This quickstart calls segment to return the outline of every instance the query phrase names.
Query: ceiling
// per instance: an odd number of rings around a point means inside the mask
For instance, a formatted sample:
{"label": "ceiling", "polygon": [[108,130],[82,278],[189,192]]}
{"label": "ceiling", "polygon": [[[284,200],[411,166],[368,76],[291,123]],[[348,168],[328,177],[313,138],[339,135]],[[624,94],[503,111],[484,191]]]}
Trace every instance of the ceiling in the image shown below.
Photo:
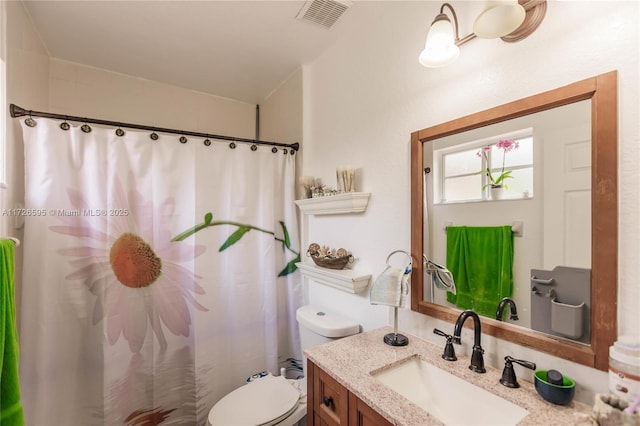
{"label": "ceiling", "polygon": [[354,2],[331,28],[295,19],[305,2],[300,0],[272,1],[267,0],[237,1],[23,1],[37,30],[52,57],[246,102],[253,103],[261,102],[303,64],[310,62],[367,20],[367,2]]}

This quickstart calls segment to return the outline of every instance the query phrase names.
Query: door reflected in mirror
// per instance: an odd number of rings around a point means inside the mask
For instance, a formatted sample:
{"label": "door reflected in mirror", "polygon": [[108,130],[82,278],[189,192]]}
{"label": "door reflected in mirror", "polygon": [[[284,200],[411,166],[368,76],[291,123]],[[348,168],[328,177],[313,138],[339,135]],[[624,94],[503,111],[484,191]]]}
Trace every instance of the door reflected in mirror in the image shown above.
{"label": "door reflected in mirror", "polygon": [[[489,226],[510,224],[521,225],[522,236],[514,236],[514,297],[520,320],[511,323],[483,317],[483,333],[605,371],[608,367],[608,349],[617,335],[617,71],[607,73],[414,132],[411,136],[411,251],[414,259],[428,258],[437,263],[446,263],[446,228],[467,225]],[[524,177],[516,185],[518,169],[527,170],[525,162],[513,164],[513,188],[521,184],[522,190],[513,190],[503,199],[497,200],[476,187],[455,201],[447,200],[446,176],[435,177],[436,170],[425,178],[425,170],[441,168],[443,153],[460,143],[495,144],[495,138],[518,139],[528,128],[533,138],[533,163],[529,169],[532,189],[527,191]],[[444,298],[445,291],[435,290],[435,303],[431,303],[430,283],[421,262],[415,262],[412,275],[411,310],[453,323],[462,309]],[[545,274],[557,266],[580,276],[590,272],[588,295],[592,306],[580,307],[580,303],[564,303],[549,283],[554,281]],[[573,327],[560,327],[552,332],[535,331],[534,291],[554,302],[545,316],[564,315],[568,318],[579,318],[583,309],[588,309],[589,315],[581,331]],[[476,164],[489,164],[494,178],[503,174],[502,163],[486,159],[484,163],[471,163],[455,177],[475,181],[472,185],[484,186],[492,180],[475,170]],[[575,337],[582,332],[587,340]],[[532,271],[539,275],[532,280]],[[439,154],[439,144],[445,147]]]}
{"label": "door reflected in mirror", "polygon": [[[532,270],[553,270],[557,265],[591,270],[591,103],[590,99],[436,139],[425,145],[423,166],[431,171],[425,175],[426,221],[424,225],[424,251],[428,258],[451,269],[451,259],[447,259],[447,226],[488,227],[520,223],[520,232],[513,237],[513,266],[508,268],[513,283],[511,292],[490,294],[494,306],[475,310],[495,319],[498,306],[503,297],[511,298],[517,308],[517,320],[511,319],[507,308],[501,319],[521,326],[586,343],[590,341],[587,329],[576,339],[574,334],[561,333],[546,325],[552,300],[547,294],[552,287],[563,304],[579,305],[584,302],[583,313],[588,320],[590,313],[590,301],[581,299],[556,281],[553,285],[535,284],[541,291],[537,293],[532,292]],[[428,275],[424,282],[424,300],[453,308],[464,309],[474,308],[468,297],[456,300],[452,293],[433,285]],[[492,181],[498,181],[507,188],[498,200],[489,193]],[[479,255],[467,260],[473,262],[500,262],[499,256]],[[494,291],[492,282],[472,281],[476,293],[480,293],[478,285],[487,285],[487,292]]]}

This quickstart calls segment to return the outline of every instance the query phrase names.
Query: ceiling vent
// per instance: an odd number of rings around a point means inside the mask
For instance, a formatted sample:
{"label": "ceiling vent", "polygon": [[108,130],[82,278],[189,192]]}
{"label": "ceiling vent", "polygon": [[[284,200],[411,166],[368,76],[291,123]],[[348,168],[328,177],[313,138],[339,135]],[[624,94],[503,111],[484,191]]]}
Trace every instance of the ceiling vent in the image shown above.
{"label": "ceiling vent", "polygon": [[323,0],[310,0],[305,2],[303,6],[296,16],[297,19],[318,24],[326,28],[331,28],[342,15],[353,3],[349,1]]}

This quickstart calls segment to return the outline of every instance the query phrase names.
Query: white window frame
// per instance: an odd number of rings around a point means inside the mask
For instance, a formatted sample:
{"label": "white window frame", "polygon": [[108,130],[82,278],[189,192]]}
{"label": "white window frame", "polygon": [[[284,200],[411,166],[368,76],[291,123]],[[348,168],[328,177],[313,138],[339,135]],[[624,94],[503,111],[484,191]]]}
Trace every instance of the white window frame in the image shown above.
{"label": "white window frame", "polygon": [[[445,178],[445,156],[461,152],[479,150],[484,146],[493,145],[502,139],[516,139],[533,138],[534,136],[532,127],[520,130],[469,142],[441,148],[434,150],[433,155],[434,172],[433,199],[434,204],[449,204],[479,202],[492,201],[489,197],[489,190],[485,189],[481,194],[479,198],[460,200],[448,201],[442,198],[445,192],[445,180],[453,177]],[[480,166],[476,171],[465,174],[456,175],[455,177],[471,176],[486,168],[485,160],[481,157],[480,162]],[[532,151],[532,163],[513,167],[510,170],[527,169],[534,171],[534,154]],[[521,199],[530,198],[533,194],[533,190],[526,196],[514,196],[508,198],[510,199]],[[482,186],[489,183],[488,177],[484,174],[481,174]]]}

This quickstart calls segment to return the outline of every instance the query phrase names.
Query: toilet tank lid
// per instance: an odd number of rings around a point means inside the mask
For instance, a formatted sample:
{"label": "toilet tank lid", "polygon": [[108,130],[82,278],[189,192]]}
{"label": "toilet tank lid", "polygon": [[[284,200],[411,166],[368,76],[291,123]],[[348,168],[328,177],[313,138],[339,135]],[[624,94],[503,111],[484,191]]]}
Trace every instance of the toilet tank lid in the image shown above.
{"label": "toilet tank lid", "polygon": [[299,308],[296,312],[296,317],[299,324],[322,336],[330,338],[338,338],[360,333],[360,325],[350,320],[339,315],[311,305],[306,305]]}

